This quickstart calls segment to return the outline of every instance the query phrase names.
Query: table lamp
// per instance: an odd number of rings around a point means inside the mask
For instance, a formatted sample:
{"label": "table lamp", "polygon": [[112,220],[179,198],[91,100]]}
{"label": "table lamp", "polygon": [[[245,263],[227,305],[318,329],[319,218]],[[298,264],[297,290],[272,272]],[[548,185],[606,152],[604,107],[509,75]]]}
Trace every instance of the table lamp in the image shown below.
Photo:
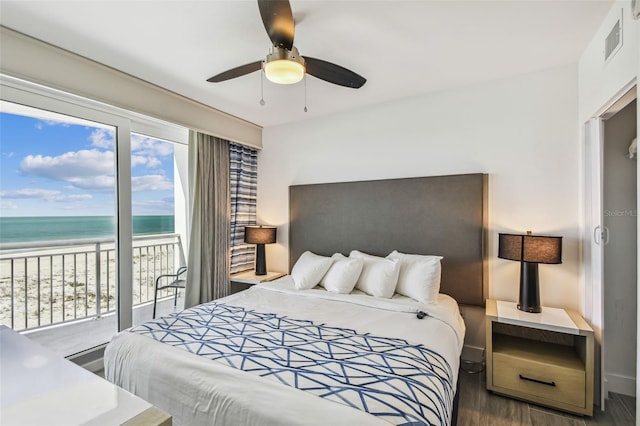
{"label": "table lamp", "polygon": [[551,264],[562,264],[562,237],[532,235],[531,231],[527,231],[526,235],[509,234],[499,233],[499,258],[517,261],[521,261],[519,300],[517,308],[522,311],[533,313],[541,313],[539,290],[538,269],[538,263]]}
{"label": "table lamp", "polygon": [[255,275],[266,275],[267,273],[265,251],[265,244],[276,243],[276,228],[269,226],[245,226],[245,234],[244,241],[249,244],[257,244],[256,253]]}

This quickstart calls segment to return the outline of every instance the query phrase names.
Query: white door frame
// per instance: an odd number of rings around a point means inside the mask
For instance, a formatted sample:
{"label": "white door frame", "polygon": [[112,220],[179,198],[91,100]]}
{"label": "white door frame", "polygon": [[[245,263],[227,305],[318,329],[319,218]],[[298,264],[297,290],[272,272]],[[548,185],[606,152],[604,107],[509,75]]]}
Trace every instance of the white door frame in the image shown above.
{"label": "white door frame", "polygon": [[604,352],[601,347],[604,337],[604,292],[602,287],[603,279],[603,247],[601,243],[603,218],[602,211],[602,178],[603,128],[603,121],[601,117],[594,117],[584,124],[584,225],[582,259],[584,267],[585,287],[584,295],[585,299],[585,315],[593,329],[596,341],[595,368],[595,375],[600,381],[596,388],[596,393],[600,395],[599,402],[603,411],[606,394],[606,386],[604,378]]}
{"label": "white door frame", "polygon": [[604,294],[603,281],[604,277],[603,258],[604,252],[602,243],[603,233],[603,178],[604,120],[610,117],[636,98],[635,92],[636,78],[626,85],[588,121],[584,124],[583,145],[583,209],[582,256],[584,284],[584,314],[593,328],[596,339],[595,376],[600,379],[595,389],[599,389],[600,409],[604,410],[607,391],[604,369],[605,354],[602,348],[606,325],[604,321]]}

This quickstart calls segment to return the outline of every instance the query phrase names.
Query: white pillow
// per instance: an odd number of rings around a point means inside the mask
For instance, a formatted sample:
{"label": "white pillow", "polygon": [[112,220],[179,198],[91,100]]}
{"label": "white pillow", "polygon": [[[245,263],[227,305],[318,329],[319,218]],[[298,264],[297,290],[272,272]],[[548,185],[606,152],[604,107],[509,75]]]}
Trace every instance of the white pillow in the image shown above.
{"label": "white pillow", "polygon": [[294,266],[291,273],[296,289],[310,289],[316,286],[331,266],[333,259],[329,257],[320,256],[306,250],[300,257]]}
{"label": "white pillow", "polygon": [[320,282],[319,285],[324,287],[327,291],[345,294],[350,293],[354,288],[362,271],[364,259],[350,258],[346,257],[340,253],[337,253],[332,256],[333,262],[330,268]]}
{"label": "white pillow", "polygon": [[356,285],[357,288],[372,296],[390,298],[393,296],[397,284],[400,268],[400,261],[396,259],[388,259],[381,257],[369,255],[353,249],[349,257],[363,259],[364,262],[362,271]]}
{"label": "white pillow", "polygon": [[441,256],[418,255],[412,254],[404,254],[394,250],[387,258],[399,260],[401,265],[396,292],[409,297],[420,302],[437,304],[437,298],[440,289],[441,271]]}

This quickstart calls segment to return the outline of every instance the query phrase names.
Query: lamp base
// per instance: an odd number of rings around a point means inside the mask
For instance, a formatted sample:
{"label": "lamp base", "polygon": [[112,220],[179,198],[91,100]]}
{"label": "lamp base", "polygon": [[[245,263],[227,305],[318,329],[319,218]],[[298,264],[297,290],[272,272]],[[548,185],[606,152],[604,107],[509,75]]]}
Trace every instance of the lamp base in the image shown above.
{"label": "lamp base", "polygon": [[540,306],[536,307],[529,307],[523,306],[520,304],[518,304],[516,308],[520,310],[529,313],[541,313],[542,311],[541,307]]}
{"label": "lamp base", "polygon": [[260,243],[256,245],[256,256],[255,271],[255,275],[267,275],[266,261],[265,250],[265,245]]}
{"label": "lamp base", "polygon": [[542,310],[540,304],[538,272],[538,263],[521,262],[520,290],[519,295],[519,301],[517,308],[522,311],[532,313],[540,313]]}

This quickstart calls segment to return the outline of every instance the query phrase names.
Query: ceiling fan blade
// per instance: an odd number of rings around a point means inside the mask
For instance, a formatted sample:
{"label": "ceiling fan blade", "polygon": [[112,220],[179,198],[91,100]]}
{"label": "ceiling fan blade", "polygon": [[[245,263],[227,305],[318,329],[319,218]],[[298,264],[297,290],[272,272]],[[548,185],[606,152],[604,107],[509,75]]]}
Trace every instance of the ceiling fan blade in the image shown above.
{"label": "ceiling fan blade", "polygon": [[231,69],[216,75],[212,77],[207,80],[209,82],[220,82],[235,78],[260,70],[262,66],[262,61],[259,61],[247,64]]}
{"label": "ceiling fan blade", "polygon": [[366,79],[350,70],[335,64],[322,60],[304,56],[306,67],[306,72],[313,76],[328,82],[346,87],[358,89],[366,83]]}
{"label": "ceiling fan blade", "polygon": [[294,36],[295,32],[293,14],[288,0],[258,0],[258,5],[264,26],[274,46],[279,47],[283,47],[289,50],[293,47]]}

